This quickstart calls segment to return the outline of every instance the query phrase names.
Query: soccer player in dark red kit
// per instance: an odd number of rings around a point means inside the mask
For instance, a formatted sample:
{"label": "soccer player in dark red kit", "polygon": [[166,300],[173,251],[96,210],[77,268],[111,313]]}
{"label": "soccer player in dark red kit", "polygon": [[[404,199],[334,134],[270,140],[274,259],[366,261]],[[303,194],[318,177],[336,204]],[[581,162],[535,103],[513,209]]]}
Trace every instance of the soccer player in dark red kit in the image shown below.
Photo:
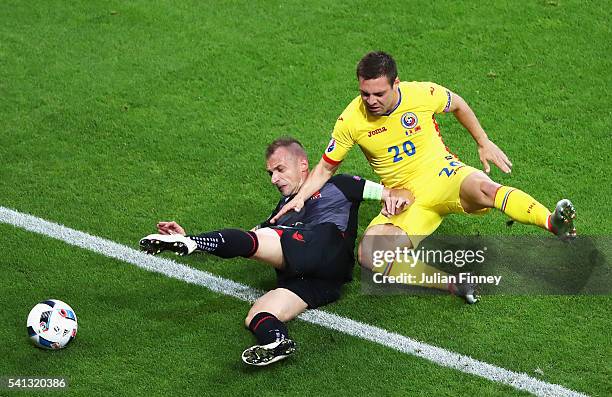
{"label": "soccer player in dark red kit", "polygon": [[283,196],[269,218],[249,231],[234,229],[217,230],[197,235],[187,235],[184,229],[175,222],[158,222],[158,233],[141,238],[140,247],[147,252],[154,255],[166,249],[184,255],[199,251],[225,258],[244,257],[261,261],[275,268],[277,275],[277,287],[260,297],[252,306],[245,319],[245,324],[255,336],[258,344],[245,350],[241,358],[247,364],[261,366],[270,364],[286,357],[294,352],[296,344],[289,336],[285,322],[294,318],[308,308],[316,308],[335,301],[340,298],[342,285],[351,280],[354,263],[354,248],[357,235],[358,209],[362,199],[384,200],[383,211],[393,214],[402,210],[412,202],[412,193],[403,189],[388,189],[379,184],[355,176],[343,175],[334,176],[307,200],[303,209],[298,212],[292,211],[272,225],[268,222],[294,196],[308,176],[309,168],[307,156],[301,144],[293,138],[280,138],[269,145],[266,152],[266,167],[272,182]]}

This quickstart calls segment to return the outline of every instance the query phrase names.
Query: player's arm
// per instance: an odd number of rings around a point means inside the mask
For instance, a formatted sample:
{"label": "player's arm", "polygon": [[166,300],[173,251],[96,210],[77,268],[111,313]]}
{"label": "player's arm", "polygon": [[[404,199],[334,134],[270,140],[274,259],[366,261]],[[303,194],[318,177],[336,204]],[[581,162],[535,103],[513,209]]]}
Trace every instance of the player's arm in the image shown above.
{"label": "player's arm", "polygon": [[477,144],[480,159],[484,167],[486,173],[490,172],[489,160],[491,161],[505,173],[510,173],[512,164],[504,152],[494,143],[489,139],[486,133],[480,124],[473,111],[463,98],[456,94],[449,91],[451,98],[450,105],[447,111],[453,112],[456,118],[469,132]]}
{"label": "player's arm", "polygon": [[392,189],[385,187],[381,184],[356,176],[342,174],[333,177],[330,181],[341,191],[348,200],[356,202],[366,200],[374,200],[383,202],[383,210],[381,211],[385,216],[394,215],[401,212],[414,202],[414,197],[410,191],[405,189]]}
{"label": "player's arm", "polygon": [[270,219],[270,223],[274,224],[278,219],[291,210],[298,212],[302,209],[306,200],[319,190],[330,179],[340,166],[340,163],[333,165],[323,159],[321,159],[315,168],[312,170],[294,198],[282,207],[278,213],[274,217]]}

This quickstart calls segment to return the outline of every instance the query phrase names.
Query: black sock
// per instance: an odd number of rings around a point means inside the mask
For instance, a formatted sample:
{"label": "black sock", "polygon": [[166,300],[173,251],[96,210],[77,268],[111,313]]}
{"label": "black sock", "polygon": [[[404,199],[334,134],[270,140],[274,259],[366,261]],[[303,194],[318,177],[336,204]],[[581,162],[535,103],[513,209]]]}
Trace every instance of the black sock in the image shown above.
{"label": "black sock", "polygon": [[260,312],[254,316],[249,325],[249,329],[255,336],[259,345],[265,345],[270,343],[288,338],[288,331],[286,325],[275,316],[273,314],[266,312]]}
{"label": "black sock", "polygon": [[247,257],[254,255],[257,250],[259,245],[257,235],[251,231],[245,231],[238,229],[223,229],[223,230],[204,233],[197,236],[186,236],[197,243],[197,250],[202,251],[224,258],[233,258],[238,256]]}

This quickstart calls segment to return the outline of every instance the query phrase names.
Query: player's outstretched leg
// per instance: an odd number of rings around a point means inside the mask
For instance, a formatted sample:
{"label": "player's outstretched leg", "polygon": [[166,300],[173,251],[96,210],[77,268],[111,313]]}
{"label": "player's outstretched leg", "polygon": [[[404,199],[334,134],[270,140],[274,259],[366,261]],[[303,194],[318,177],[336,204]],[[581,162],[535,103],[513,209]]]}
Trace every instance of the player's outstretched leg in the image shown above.
{"label": "player's outstretched leg", "polygon": [[223,229],[225,230],[213,231],[194,236],[185,236],[178,234],[165,235],[159,234],[152,234],[147,236],[140,240],[140,246],[143,251],[154,255],[166,250],[174,252],[178,255],[187,255],[192,253],[196,250],[208,253],[226,259],[240,256],[249,258],[258,251],[259,241],[256,233],[249,231],[245,231],[238,229]]}
{"label": "player's outstretched leg", "polygon": [[296,343],[289,338],[286,325],[274,315],[268,312],[259,312],[250,320],[249,328],[256,338],[259,344],[246,349],[242,354],[242,360],[247,364],[257,366],[265,366],[285,358],[294,353],[296,349]]}
{"label": "player's outstretched leg", "polygon": [[463,181],[460,192],[461,204],[466,212],[476,212],[484,208],[497,208],[515,221],[525,224],[536,225],[553,233],[563,240],[568,240],[576,237],[573,220],[576,216],[574,207],[570,201],[566,199],[560,200],[553,214],[547,208],[528,194],[521,190],[513,187],[499,185],[481,172],[474,172]]}
{"label": "player's outstretched leg", "polygon": [[522,223],[536,225],[548,230],[555,234],[562,240],[569,240],[575,238],[576,231],[572,220],[576,217],[575,208],[569,200],[565,199],[558,202],[554,212],[551,214],[549,210],[531,196],[518,189],[506,186],[502,186],[497,189],[494,201],[494,206],[515,220]]}

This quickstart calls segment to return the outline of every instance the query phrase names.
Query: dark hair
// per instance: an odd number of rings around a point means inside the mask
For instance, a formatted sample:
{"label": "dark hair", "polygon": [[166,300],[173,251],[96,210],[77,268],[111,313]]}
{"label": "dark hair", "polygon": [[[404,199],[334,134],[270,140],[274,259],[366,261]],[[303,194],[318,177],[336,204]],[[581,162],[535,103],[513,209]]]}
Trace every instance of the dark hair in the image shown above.
{"label": "dark hair", "polygon": [[266,149],[266,160],[270,158],[278,148],[283,147],[290,149],[294,154],[300,157],[307,157],[306,153],[303,146],[299,141],[294,138],[290,137],[281,137],[276,139],[271,143],[270,143]]}
{"label": "dark hair", "polygon": [[380,51],[375,52],[371,52],[365,55],[358,63],[356,71],[358,80],[360,78],[366,80],[375,79],[385,75],[390,85],[392,85],[397,77],[397,67],[395,61],[390,54]]}

